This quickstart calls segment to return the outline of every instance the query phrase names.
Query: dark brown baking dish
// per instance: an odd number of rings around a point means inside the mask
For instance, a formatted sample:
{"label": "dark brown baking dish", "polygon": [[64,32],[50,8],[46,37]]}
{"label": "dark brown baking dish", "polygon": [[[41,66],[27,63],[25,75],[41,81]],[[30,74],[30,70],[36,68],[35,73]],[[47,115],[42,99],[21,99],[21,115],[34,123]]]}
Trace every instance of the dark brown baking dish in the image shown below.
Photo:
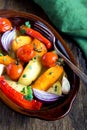
{"label": "dark brown baking dish", "polygon": [[[27,115],[31,117],[34,117],[46,120],[57,120],[64,117],[64,116],[68,114],[71,109],[73,102],[75,99],[79,89],[79,79],[69,67],[69,66],[65,64],[65,70],[68,76],[69,82],[70,80],[71,89],[70,93],[62,99],[57,101],[52,104],[50,104],[41,109],[42,110],[36,111],[26,110],[18,106],[4,95],[5,94],[1,92],[1,89],[0,92],[0,97],[4,103],[8,105],[9,107],[18,112],[22,114]],[[33,23],[36,21],[40,21],[46,25],[54,34],[56,38],[60,41],[62,46],[61,49],[62,49],[62,47],[64,48],[71,61],[75,64],[76,64],[76,61],[71,51],[68,47],[67,44],[62,38],[59,34],[51,25],[41,18],[35,15],[23,12],[8,10],[0,10],[0,17],[4,17],[8,18],[12,21],[13,25],[13,26],[17,26],[26,21],[27,20],[31,21],[33,27]]]}

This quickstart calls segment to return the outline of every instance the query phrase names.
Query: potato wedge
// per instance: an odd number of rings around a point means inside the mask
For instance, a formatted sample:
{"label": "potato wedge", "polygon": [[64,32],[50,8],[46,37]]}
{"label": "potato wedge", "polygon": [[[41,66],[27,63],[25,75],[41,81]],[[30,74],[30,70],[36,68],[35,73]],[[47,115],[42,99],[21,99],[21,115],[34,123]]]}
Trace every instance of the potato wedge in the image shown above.
{"label": "potato wedge", "polygon": [[59,95],[62,95],[62,86],[60,82],[58,81],[51,86],[53,87],[50,87],[47,91],[47,92]]}
{"label": "potato wedge", "polygon": [[28,36],[19,36],[15,38],[12,42],[12,49],[15,53],[17,50],[17,49],[26,44],[30,44],[32,40],[32,38]]}
{"label": "potato wedge", "polygon": [[33,58],[33,59],[29,61],[29,62],[25,68],[21,76],[18,81],[19,83],[25,85],[29,85],[37,78],[41,71],[42,67],[41,60],[40,62],[39,58],[34,59],[36,58]]}
{"label": "potato wedge", "polygon": [[13,88],[17,91],[20,92],[24,89],[22,88],[26,88],[27,86],[20,84],[17,82],[10,80],[6,79],[7,83]]}

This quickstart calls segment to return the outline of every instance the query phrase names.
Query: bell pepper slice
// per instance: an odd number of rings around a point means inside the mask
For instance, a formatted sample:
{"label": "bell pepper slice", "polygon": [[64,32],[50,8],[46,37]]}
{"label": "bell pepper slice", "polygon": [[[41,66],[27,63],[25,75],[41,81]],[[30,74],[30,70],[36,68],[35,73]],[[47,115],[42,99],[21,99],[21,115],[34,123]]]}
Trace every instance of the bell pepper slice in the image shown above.
{"label": "bell pepper slice", "polygon": [[23,25],[23,26],[20,27],[20,31],[26,33],[28,35],[32,36],[32,37],[37,39],[44,43],[46,45],[47,49],[51,49],[52,47],[52,43],[40,33],[37,31],[33,29]]}
{"label": "bell pepper slice", "polygon": [[33,100],[27,100],[24,98],[24,94],[21,93],[17,91],[8,84],[5,79],[4,76],[0,76],[0,88],[3,93],[11,100],[16,104],[25,109],[32,110],[40,110],[42,105],[42,102],[40,102],[36,100],[32,99]]}

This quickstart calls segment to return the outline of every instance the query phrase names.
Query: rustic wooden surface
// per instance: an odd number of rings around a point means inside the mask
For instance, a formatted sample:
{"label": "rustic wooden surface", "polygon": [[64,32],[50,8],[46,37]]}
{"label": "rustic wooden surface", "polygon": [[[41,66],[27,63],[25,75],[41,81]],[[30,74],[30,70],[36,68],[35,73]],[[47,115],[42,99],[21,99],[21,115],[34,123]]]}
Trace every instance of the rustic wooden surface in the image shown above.
{"label": "rustic wooden surface", "polygon": [[[87,86],[85,86],[80,80],[80,88],[76,99],[70,112],[67,116],[62,119],[54,121],[48,121],[42,120],[35,118],[31,118],[27,116],[25,116],[15,112],[8,107],[2,102],[0,100],[0,130],[87,130]],[[0,9],[11,9],[16,10],[23,11],[36,14],[36,15],[40,16],[45,19],[48,20],[47,16],[45,14],[40,7],[39,7],[31,0],[0,0]],[[74,44],[70,38],[69,43],[69,45],[74,53],[74,54],[76,58],[80,68],[87,73],[87,68],[86,61],[81,50]],[[73,45],[71,44],[73,43]]]}

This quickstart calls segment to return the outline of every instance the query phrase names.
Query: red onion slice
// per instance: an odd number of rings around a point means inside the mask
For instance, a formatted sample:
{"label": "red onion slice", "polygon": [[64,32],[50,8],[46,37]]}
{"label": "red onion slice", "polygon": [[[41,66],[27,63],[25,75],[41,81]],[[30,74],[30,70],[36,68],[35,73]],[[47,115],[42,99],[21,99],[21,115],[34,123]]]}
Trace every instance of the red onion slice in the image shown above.
{"label": "red onion slice", "polygon": [[8,52],[9,48],[10,50],[12,40],[16,37],[16,29],[15,28],[12,30],[7,31],[2,35],[1,40],[2,47],[4,48],[4,50]]}
{"label": "red onion slice", "polygon": [[33,88],[33,92],[35,97],[40,100],[46,102],[52,102],[57,100],[61,97],[63,96],[57,96],[59,95],[49,93],[44,91]]}

